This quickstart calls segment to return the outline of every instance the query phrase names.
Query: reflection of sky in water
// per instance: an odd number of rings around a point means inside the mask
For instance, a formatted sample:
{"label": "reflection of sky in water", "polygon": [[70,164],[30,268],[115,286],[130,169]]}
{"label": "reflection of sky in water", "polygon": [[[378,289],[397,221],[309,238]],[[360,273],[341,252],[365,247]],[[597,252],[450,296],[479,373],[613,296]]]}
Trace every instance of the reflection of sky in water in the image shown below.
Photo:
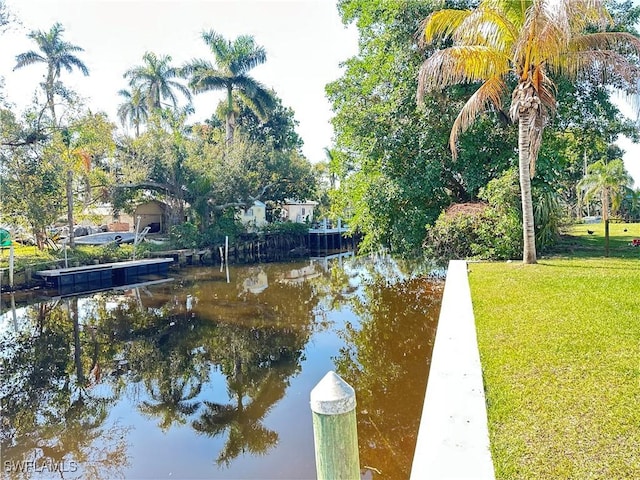
{"label": "reflection of sky in water", "polygon": [[[268,305],[271,293],[280,288],[281,295],[284,288],[299,288],[305,281],[312,285],[315,303],[309,307],[316,324],[302,350],[299,369],[289,376],[284,396],[272,405],[260,422],[263,427],[278,434],[277,444],[269,448],[265,455],[253,455],[246,450],[226,466],[218,467],[215,462],[229,437],[229,429],[215,437],[198,434],[190,424],[204,409],[204,403],[233,404],[235,400],[228,391],[229,379],[223,375],[217,365],[210,368],[209,377],[197,397],[189,401],[201,403],[195,414],[188,415],[184,426],[174,422],[165,432],[158,428],[159,418],[146,416],[137,408],[143,401],[154,402],[141,381],[128,384],[119,399],[111,407],[103,426],[119,425],[128,429],[126,439],[129,464],[123,473],[126,479],[213,478],[233,479],[254,478],[315,478],[315,463],[311,414],[309,403],[309,393],[327,371],[336,369],[334,362],[345,342],[335,333],[348,323],[358,330],[361,320],[344,299],[350,297],[365,298],[363,286],[372,282],[375,276],[383,275],[389,282],[401,281],[405,276],[393,262],[377,265],[372,273],[361,259],[340,259],[344,280],[333,284],[328,281],[333,263],[314,261],[309,264],[298,264],[294,267],[273,265],[264,268],[242,267],[231,269],[232,286],[224,285],[224,278],[208,283],[210,274],[216,269],[189,269],[181,272],[186,280],[191,272],[200,277],[181,301],[186,310],[209,314],[206,303],[218,301],[218,294],[207,293],[235,288],[234,298],[242,305]],[[0,316],[0,336],[13,332],[16,325],[19,330],[35,330],[23,306],[14,310],[4,311]],[[144,290],[111,297],[105,304],[106,311],[115,310],[123,298],[154,299],[155,286],[151,286]],[[81,325],[96,306],[89,296],[78,300],[78,310]],[[110,390],[99,384],[91,388],[93,396],[107,395]],[[162,309],[154,303],[147,311],[156,312]],[[288,318],[286,312],[279,311],[279,318]],[[3,310],[9,303],[3,293]],[[247,393],[245,406],[252,400]],[[341,296],[343,301],[331,301]]]}

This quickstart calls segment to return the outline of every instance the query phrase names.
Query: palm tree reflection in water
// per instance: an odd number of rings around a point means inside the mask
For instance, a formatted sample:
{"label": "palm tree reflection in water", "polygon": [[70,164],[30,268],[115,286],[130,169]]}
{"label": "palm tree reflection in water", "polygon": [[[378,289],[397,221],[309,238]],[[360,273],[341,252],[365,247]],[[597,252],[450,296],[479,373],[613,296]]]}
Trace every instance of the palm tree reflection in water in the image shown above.
{"label": "palm tree reflection in water", "polygon": [[[337,369],[357,390],[361,458],[387,478],[401,478],[410,466],[412,445],[415,441],[430,347],[428,335],[438,310],[433,281],[409,280],[415,267],[394,264],[371,266],[359,259],[346,264],[329,264],[304,281],[290,281],[290,271],[310,267],[299,264],[266,264],[260,268],[268,284],[257,293],[246,288],[246,278],[256,274],[255,268],[233,267],[231,277],[237,280],[227,283],[225,274],[211,268],[191,268],[173,282],[127,292],[107,292],[66,300],[44,301],[17,309],[17,332],[11,316],[0,317],[0,379],[3,414],[0,430],[4,462],[28,459],[74,462],[79,472],[71,477],[93,479],[139,476],[163,460],[143,447],[129,443],[134,436],[183,449],[177,459],[201,450],[208,457],[175,466],[183,476],[231,477],[259,458],[272,465],[269,456],[296,453],[299,461],[298,470],[276,474],[300,477],[313,476],[313,443],[311,424],[291,423],[308,412],[308,393],[317,380],[312,361]],[[332,359],[315,352],[316,334],[331,343]],[[212,450],[219,471],[211,470]],[[275,410],[281,404],[286,411],[284,417]],[[407,407],[397,412],[397,405],[404,402]]]}

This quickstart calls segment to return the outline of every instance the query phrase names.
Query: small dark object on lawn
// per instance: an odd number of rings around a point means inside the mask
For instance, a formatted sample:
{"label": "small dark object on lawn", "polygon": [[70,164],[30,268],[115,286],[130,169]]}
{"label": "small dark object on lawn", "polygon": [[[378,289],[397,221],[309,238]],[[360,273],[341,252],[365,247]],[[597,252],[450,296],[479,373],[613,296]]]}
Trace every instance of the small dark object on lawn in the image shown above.
{"label": "small dark object on lawn", "polygon": [[627,232],[627,228],[626,228],[622,231]]}
{"label": "small dark object on lawn", "polygon": [[590,230],[587,230],[587,233],[590,235],[594,234],[594,231]]}

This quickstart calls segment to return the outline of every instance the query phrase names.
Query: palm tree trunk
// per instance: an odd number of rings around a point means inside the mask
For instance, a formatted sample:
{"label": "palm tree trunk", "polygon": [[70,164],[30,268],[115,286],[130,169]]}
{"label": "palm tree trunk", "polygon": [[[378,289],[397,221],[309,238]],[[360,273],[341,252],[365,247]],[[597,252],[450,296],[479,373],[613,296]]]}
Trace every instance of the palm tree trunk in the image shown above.
{"label": "palm tree trunk", "polygon": [[519,157],[519,176],[521,192],[523,227],[523,264],[533,264],[537,263],[533,207],[531,188],[531,182],[530,165],[531,139],[530,134],[534,120],[534,113],[530,108],[520,112],[518,121],[519,127],[518,135]]}
{"label": "palm tree trunk", "polygon": [[233,113],[233,109],[232,90],[231,86],[227,86],[227,102],[226,127],[226,144],[230,146],[233,141],[234,120]]}
{"label": "palm tree trunk", "polygon": [[46,86],[46,90],[47,104],[50,110],[52,118],[52,123],[55,129],[56,125],[55,105],[54,98],[54,73],[50,68],[47,75]]}
{"label": "palm tree trunk", "polygon": [[72,249],[74,246],[74,233],[73,200],[73,171],[69,168],[67,170],[66,186],[67,206],[67,216],[69,231],[68,244]]}

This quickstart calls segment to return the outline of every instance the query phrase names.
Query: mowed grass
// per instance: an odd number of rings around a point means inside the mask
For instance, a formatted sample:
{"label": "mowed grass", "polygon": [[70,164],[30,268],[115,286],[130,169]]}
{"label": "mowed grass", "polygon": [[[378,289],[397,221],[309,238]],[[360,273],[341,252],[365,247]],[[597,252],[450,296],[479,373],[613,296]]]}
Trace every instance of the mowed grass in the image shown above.
{"label": "mowed grass", "polygon": [[[536,265],[525,266],[520,263],[471,263],[469,275],[487,398],[492,453],[497,479],[640,479],[640,258],[640,249],[627,245],[634,235],[640,238],[640,225],[620,225],[614,250],[617,258],[602,258],[603,251],[598,251],[598,232],[588,236],[585,226],[576,227],[571,240],[582,258],[559,258],[543,259]],[[586,252],[591,246],[593,258],[586,258]]]}
{"label": "mowed grass", "polygon": [[[577,257],[588,258],[605,255],[605,247],[604,224],[582,224],[573,226],[567,230],[552,253],[559,256],[576,258]],[[640,248],[630,246],[634,239],[640,240],[640,223],[631,224],[625,223],[610,223],[610,256],[622,258],[640,258]],[[594,232],[589,235],[589,231]]]}

